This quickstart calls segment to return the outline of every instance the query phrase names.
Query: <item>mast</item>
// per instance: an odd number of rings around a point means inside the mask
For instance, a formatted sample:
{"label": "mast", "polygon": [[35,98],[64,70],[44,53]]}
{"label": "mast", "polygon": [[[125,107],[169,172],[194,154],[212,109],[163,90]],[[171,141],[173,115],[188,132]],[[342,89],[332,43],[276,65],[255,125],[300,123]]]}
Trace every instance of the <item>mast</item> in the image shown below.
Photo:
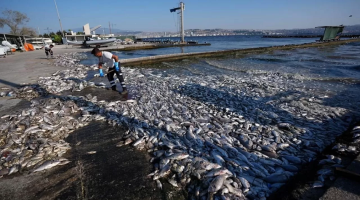
{"label": "mast", "polygon": [[184,12],[183,12],[185,8],[184,7],[184,3],[182,2],[180,2],[181,12],[181,43],[185,43],[184,38],[184,34],[185,36],[184,31],[184,22],[183,15],[184,17]]}
{"label": "mast", "polygon": [[185,6],[183,2],[180,2],[180,7],[175,8],[171,9],[170,8],[170,12],[175,12],[176,10],[180,10],[180,14],[179,12],[181,19],[181,30],[180,34],[181,38],[181,43],[185,43],[184,36],[185,36],[184,31],[184,20],[183,18],[184,14]]}
{"label": "mast", "polygon": [[111,34],[111,30],[110,21],[109,24],[109,34]]}
{"label": "mast", "polygon": [[61,29],[62,36],[64,37],[64,34],[61,22],[58,10],[57,5],[55,0],[54,1],[56,8],[57,12],[60,25]]}

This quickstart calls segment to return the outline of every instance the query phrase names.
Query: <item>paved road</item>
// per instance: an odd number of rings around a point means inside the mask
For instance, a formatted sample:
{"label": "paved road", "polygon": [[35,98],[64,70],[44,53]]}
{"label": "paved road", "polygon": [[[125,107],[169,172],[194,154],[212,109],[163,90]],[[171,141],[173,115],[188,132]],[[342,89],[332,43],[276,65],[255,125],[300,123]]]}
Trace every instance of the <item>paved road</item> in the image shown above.
{"label": "paved road", "polygon": [[[54,62],[52,59],[46,59],[46,54],[45,56],[44,50],[35,50],[37,51],[23,52],[15,52],[12,56],[11,54],[4,58],[0,58],[0,87],[9,87],[13,88],[19,86],[19,84],[28,83],[36,83],[38,77],[44,76],[48,76],[52,73],[58,70],[58,68],[51,64]],[[63,47],[59,46],[53,48],[54,55],[72,52],[84,51],[88,51],[87,49],[69,48],[67,49]]]}
{"label": "paved road", "polygon": [[[7,90],[4,88],[12,88],[10,89],[21,87],[22,84],[36,83],[39,77],[44,76],[49,76],[55,72],[59,69],[53,65],[54,60],[50,59],[46,59],[46,54],[45,56],[44,50],[35,50],[37,51],[23,52],[16,52],[7,56],[6,58],[0,57],[0,92]],[[9,97],[0,97],[0,111],[5,110],[17,105],[21,101],[18,99],[12,99]],[[88,51],[88,49],[70,48],[65,48],[65,46],[57,46],[53,48],[54,55],[66,53],[84,51]]]}

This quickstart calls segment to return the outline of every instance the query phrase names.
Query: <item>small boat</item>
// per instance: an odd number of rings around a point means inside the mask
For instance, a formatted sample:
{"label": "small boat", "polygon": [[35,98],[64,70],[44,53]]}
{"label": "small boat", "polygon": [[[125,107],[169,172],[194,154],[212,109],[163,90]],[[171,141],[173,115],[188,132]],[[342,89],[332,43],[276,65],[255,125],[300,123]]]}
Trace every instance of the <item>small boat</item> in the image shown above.
{"label": "small boat", "polygon": [[105,44],[112,43],[116,41],[116,38],[108,38],[110,39],[98,40],[94,40],[86,41],[86,44],[89,45],[100,45]]}
{"label": "small boat", "polygon": [[70,45],[80,45],[84,46],[97,45],[102,45],[112,43],[116,41],[116,38],[108,38],[110,39],[98,40],[90,40],[90,39],[86,41],[68,41],[66,42]]}
{"label": "small boat", "polygon": [[82,41],[68,41],[66,42],[70,45],[83,45],[84,42]]}

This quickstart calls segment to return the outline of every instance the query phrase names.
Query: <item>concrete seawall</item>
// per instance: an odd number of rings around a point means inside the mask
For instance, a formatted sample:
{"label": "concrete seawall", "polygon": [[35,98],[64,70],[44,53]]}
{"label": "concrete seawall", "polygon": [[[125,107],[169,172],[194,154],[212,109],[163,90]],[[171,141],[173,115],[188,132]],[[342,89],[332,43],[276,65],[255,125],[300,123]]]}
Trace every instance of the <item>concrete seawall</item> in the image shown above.
{"label": "concrete seawall", "polygon": [[125,59],[121,59],[120,62],[125,66],[130,66],[141,65],[152,64],[160,62],[169,61],[174,61],[184,59],[194,58],[211,57],[219,57],[224,56],[245,54],[254,53],[259,53],[271,51],[276,50],[287,50],[299,48],[319,47],[326,46],[335,45],[339,45],[354,42],[360,42],[360,38],[355,39],[343,40],[338,41],[321,43],[310,43],[291,45],[276,46],[266,47],[253,48],[239,49],[228,50],[218,51],[203,52],[195,53],[182,53],[162,55],[153,56],[137,58]]}

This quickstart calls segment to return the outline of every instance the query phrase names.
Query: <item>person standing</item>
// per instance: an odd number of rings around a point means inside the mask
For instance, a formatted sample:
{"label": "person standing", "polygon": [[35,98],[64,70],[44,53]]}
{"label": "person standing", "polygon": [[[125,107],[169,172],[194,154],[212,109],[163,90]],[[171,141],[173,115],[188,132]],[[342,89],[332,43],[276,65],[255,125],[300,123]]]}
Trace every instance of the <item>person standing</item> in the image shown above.
{"label": "person standing", "polygon": [[99,68],[100,76],[104,76],[103,70],[102,69],[104,64],[108,69],[107,77],[110,83],[112,91],[117,91],[116,86],[116,84],[114,78],[114,74],[116,74],[119,80],[122,87],[122,91],[121,94],[126,94],[128,93],[123,76],[120,65],[119,61],[118,56],[106,51],[100,51],[98,47],[96,47],[92,50],[91,54],[99,58],[99,65],[98,63]]}
{"label": "person standing", "polygon": [[51,56],[52,59],[53,57],[53,50],[52,52],[53,45],[52,44],[48,45],[50,44],[46,44],[44,48],[45,48],[45,53],[47,57],[48,60],[49,58],[49,52]]}

